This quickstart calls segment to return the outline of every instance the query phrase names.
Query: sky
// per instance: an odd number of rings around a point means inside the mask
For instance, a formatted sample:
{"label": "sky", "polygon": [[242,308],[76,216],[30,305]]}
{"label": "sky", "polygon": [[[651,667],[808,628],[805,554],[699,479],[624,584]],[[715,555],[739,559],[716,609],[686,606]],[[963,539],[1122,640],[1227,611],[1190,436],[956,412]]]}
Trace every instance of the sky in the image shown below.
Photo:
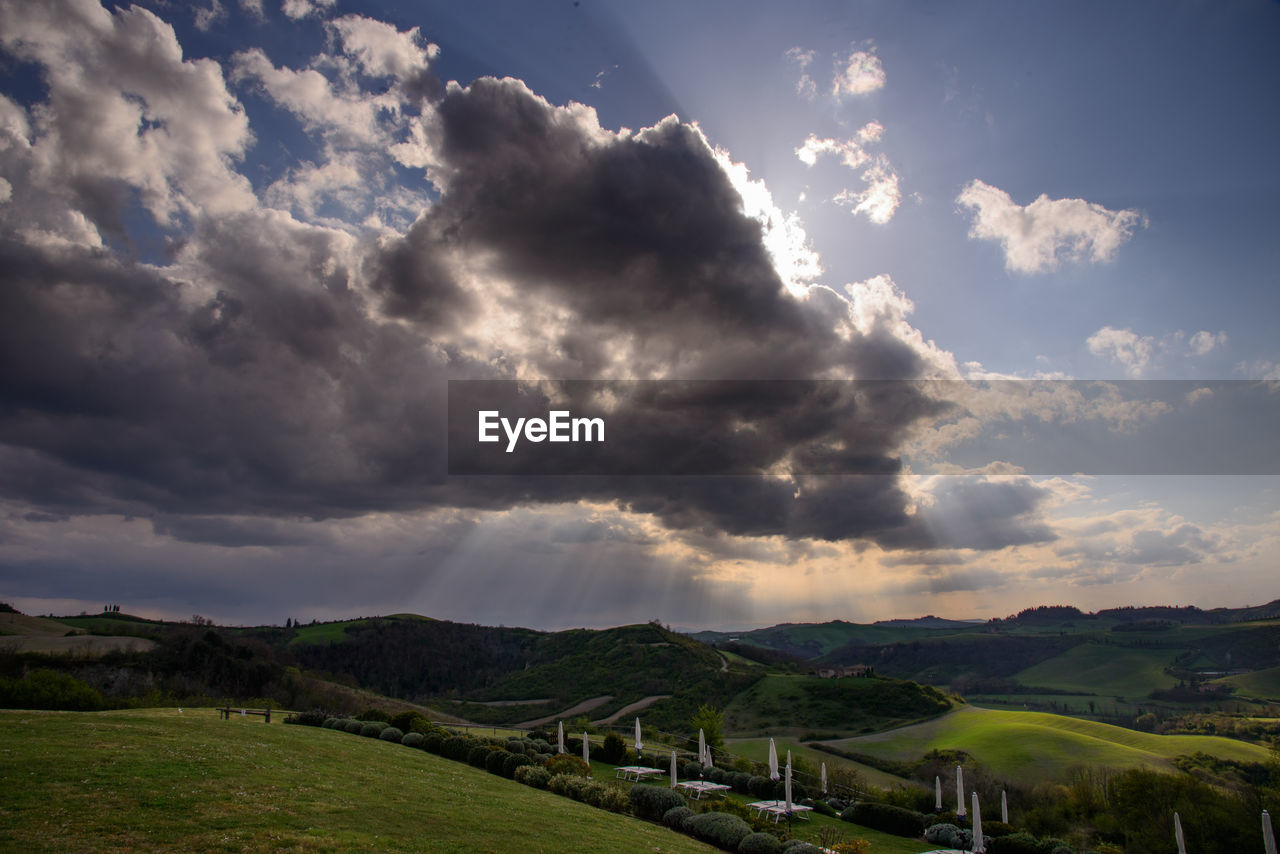
{"label": "sky", "polygon": [[[551,629],[651,621],[692,629],[925,616],[983,620],[1040,604],[1245,606],[1280,598],[1280,368],[1278,271],[1280,2],[828,2],[768,3],[200,1],[102,5],[96,0],[0,0],[0,598],[29,613],[75,614],[113,604],[138,615],[247,625],[407,612],[460,621]],[[452,474],[459,381],[517,381],[525,403],[595,405],[616,416],[602,469],[558,471],[537,445],[500,474]]]}

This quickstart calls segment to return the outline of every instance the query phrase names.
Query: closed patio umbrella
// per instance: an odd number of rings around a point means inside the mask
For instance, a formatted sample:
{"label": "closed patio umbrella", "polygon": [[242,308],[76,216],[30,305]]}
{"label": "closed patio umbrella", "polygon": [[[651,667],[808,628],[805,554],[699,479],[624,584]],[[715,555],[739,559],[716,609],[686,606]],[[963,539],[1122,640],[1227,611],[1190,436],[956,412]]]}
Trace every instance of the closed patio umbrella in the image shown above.
{"label": "closed patio umbrella", "polygon": [[770,739],[768,760],[769,768],[769,777],[775,781],[779,779],[778,766],[778,759],[774,739]]}
{"label": "closed patio umbrella", "polygon": [[785,769],[785,781],[784,785],[785,803],[785,808],[788,815],[792,813],[793,808],[792,801],[792,771],[790,751],[788,751]]}
{"label": "closed patio umbrella", "polygon": [[673,749],[671,753],[670,770],[670,785],[673,789],[677,783],[677,755],[675,750]]}
{"label": "closed patio umbrella", "polygon": [[963,792],[963,786],[962,769],[961,765],[957,764],[956,769],[957,807],[957,817],[964,817],[966,814],[965,802]]}
{"label": "closed patio umbrella", "polygon": [[826,769],[825,762],[821,763],[820,776],[820,790],[822,794],[826,794],[828,790],[827,772]]}
{"label": "closed patio umbrella", "polygon": [[641,726],[638,717],[635,720],[635,730],[634,747],[638,755],[643,748],[643,744],[641,734]]}
{"label": "closed patio umbrella", "polygon": [[940,780],[940,776],[935,776],[935,810],[940,813],[943,807],[942,802],[942,796]]}
{"label": "closed patio umbrella", "polygon": [[983,835],[978,792],[974,791],[972,794],[972,814],[973,842],[971,851],[976,853],[985,851],[985,843]]}
{"label": "closed patio umbrella", "polygon": [[1007,795],[1005,790],[1002,790],[1001,795],[1001,819],[1002,823],[1007,824],[1009,823],[1007,800]]}
{"label": "closed patio umbrella", "polygon": [[1178,854],[1186,854],[1186,849],[1184,836],[1178,812],[1174,812],[1174,823],[1175,839],[1178,850]]}
{"label": "closed patio umbrella", "polygon": [[1264,847],[1266,854],[1278,854],[1274,831],[1268,811],[1263,810],[1262,815],[1262,820],[1264,843]]}
{"label": "closed patio umbrella", "polygon": [[557,752],[561,754],[565,753],[564,736],[564,730],[563,721],[558,722],[558,748]]}
{"label": "closed patio umbrella", "polygon": [[583,735],[582,750],[582,759],[590,768],[589,743],[588,734],[584,731]]}
{"label": "closed patio umbrella", "polygon": [[705,741],[704,730],[700,728],[699,733],[699,738],[698,759],[699,763],[705,767],[707,763],[707,749]]}

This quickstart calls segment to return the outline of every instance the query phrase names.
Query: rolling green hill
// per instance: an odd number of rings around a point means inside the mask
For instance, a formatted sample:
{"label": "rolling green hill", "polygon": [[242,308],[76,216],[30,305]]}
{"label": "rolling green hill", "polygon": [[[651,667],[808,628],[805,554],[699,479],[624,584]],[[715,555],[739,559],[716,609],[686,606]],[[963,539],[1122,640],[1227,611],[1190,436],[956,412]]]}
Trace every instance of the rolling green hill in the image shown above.
{"label": "rolling green hill", "polygon": [[1173,664],[1180,651],[1175,649],[1141,649],[1086,643],[1071,648],[1059,655],[1018,672],[1014,677],[1021,684],[1081,694],[1094,694],[1106,697],[1141,699],[1153,691],[1174,687],[1177,680],[1165,673],[1165,668]]}
{"label": "rolling green hill", "polygon": [[414,749],[330,730],[261,722],[260,717],[220,722],[212,709],[79,713],[0,712],[0,748],[7,784],[0,810],[0,850],[30,852],[177,851],[438,852],[510,851],[514,840],[526,852],[710,852],[714,849],[651,823],[607,812]]}
{"label": "rolling green hill", "polygon": [[812,732],[833,733],[871,732],[941,714],[953,708],[953,702],[935,688],[883,677],[827,679],[809,676],[772,675],[764,677],[736,696],[724,710],[725,731],[731,734],[778,734],[801,735]]}
{"label": "rolling green hill", "polygon": [[1203,752],[1222,758],[1246,762],[1268,762],[1271,753],[1265,748],[1245,742],[1213,736],[1155,735],[1085,720],[1037,712],[998,711],[965,706],[940,718],[887,732],[829,742],[833,746],[847,752],[865,754],[886,759],[915,759],[934,749],[963,750],[1000,776],[1025,783],[1065,780],[1072,766],[1121,769],[1141,766],[1172,772],[1171,758]]}

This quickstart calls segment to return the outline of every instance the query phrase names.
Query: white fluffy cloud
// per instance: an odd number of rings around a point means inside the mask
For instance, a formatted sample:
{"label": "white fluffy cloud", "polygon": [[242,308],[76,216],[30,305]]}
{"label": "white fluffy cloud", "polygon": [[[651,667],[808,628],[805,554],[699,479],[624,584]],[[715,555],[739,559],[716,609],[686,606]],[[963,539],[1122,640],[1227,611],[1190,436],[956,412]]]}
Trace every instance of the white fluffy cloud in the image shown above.
{"label": "white fluffy cloud", "polygon": [[161,223],[170,224],[177,215],[225,214],[250,208],[256,203],[248,181],[232,167],[253,141],[243,109],[226,89],[220,65],[210,59],[186,60],[171,26],[146,10],[135,6],[112,13],[93,2],[66,1],[0,6],[0,44],[18,58],[44,66],[50,107],[40,111],[31,124],[33,138],[28,141],[32,181],[64,183],[76,188],[91,219],[106,220],[101,200],[118,194],[121,185],[136,191],[143,206]]}
{"label": "white fluffy cloud", "polygon": [[282,11],[288,17],[295,20],[299,20],[313,14],[319,14],[335,5],[336,0],[282,0]]}
{"label": "white fluffy cloud", "polygon": [[845,167],[856,170],[865,166],[860,176],[868,186],[860,192],[844,188],[832,198],[838,204],[850,207],[853,214],[863,214],[874,223],[885,224],[892,218],[902,200],[898,175],[884,153],[872,154],[864,146],[881,141],[884,131],[883,124],[873,121],[861,128],[853,138],[843,141],[810,134],[801,147],[795,149],[796,158],[812,168],[823,156],[837,156]]}
{"label": "white fluffy cloud", "polygon": [[850,95],[862,95],[878,90],[885,85],[886,76],[880,59],[873,48],[867,50],[854,50],[837,70],[833,80],[833,94],[839,97]]}
{"label": "white fluffy cloud", "polygon": [[1214,333],[1204,330],[1198,331],[1189,337],[1181,330],[1166,334],[1159,339],[1149,335],[1140,335],[1129,328],[1119,329],[1105,325],[1084,342],[1093,355],[1108,359],[1123,366],[1130,375],[1136,377],[1167,362],[1170,358],[1179,359],[1203,357],[1224,346],[1228,339],[1227,332]]}
{"label": "white fluffy cloud", "polygon": [[1087,339],[1086,344],[1090,352],[1097,356],[1107,358],[1123,366],[1130,375],[1135,376],[1140,375],[1147,367],[1155,351],[1156,344],[1155,339],[1149,336],[1140,336],[1129,329],[1118,329],[1106,326],[1096,332]]}
{"label": "white fluffy cloud", "polygon": [[1037,273],[1055,269],[1064,261],[1085,261],[1102,262],[1111,259],[1118,248],[1130,238],[1135,228],[1146,225],[1146,218],[1137,210],[1114,211],[1082,199],[1050,199],[1045,193],[1027,206],[1017,205],[1007,192],[976,179],[966,186],[957,198],[957,203],[970,210],[973,217],[969,237],[999,242],[1004,250],[1006,268],[1014,272]]}

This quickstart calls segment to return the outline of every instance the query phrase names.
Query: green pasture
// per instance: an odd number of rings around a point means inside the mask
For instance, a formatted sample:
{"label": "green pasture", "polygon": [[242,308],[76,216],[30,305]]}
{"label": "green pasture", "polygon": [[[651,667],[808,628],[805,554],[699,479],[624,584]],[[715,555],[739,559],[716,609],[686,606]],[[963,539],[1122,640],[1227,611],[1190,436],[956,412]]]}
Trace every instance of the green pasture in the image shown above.
{"label": "green pasture", "polygon": [[[510,850],[514,841],[526,852],[712,852],[710,847],[652,823],[598,809],[415,749],[339,731],[263,722],[260,717],[219,719],[214,709],[149,709],[92,713],[0,711],[0,765],[4,770],[6,795],[0,802],[0,850],[32,852],[172,851],[219,852],[270,850],[295,852],[424,851],[457,853]],[[870,840],[872,854],[916,854],[927,845],[817,815],[794,826],[795,836],[814,841],[825,827]],[[614,767],[592,761],[596,779],[613,780]],[[734,794],[743,803],[754,799]]]}
{"label": "green pasture", "polygon": [[1228,684],[1236,688],[1236,695],[1263,700],[1275,700],[1280,699],[1280,665],[1252,672],[1224,677],[1214,681],[1218,683]]}
{"label": "green pasture", "polygon": [[32,852],[83,852],[145,850],[216,852],[271,850],[308,852],[387,851],[479,852],[509,850],[514,840],[528,852],[708,852],[714,849],[661,827],[588,806],[410,748],[331,730],[263,723],[261,717],[220,721],[214,710],[168,709],[102,713],[0,712],[0,767],[4,768],[6,794],[0,801],[0,850]]}
{"label": "green pasture", "polygon": [[1146,697],[1152,690],[1173,688],[1177,681],[1163,672],[1173,661],[1179,650],[1134,648],[1090,643],[1083,643],[1061,654],[1017,673],[1014,678],[1023,685],[1048,688],[1082,694],[1095,694],[1102,698],[1122,698],[1136,700]]}
{"label": "green pasture", "polygon": [[1223,758],[1246,762],[1267,762],[1271,755],[1265,747],[1217,736],[1155,735],[1076,718],[1037,712],[1004,711],[965,707],[933,720],[887,732],[829,742],[842,750],[898,760],[916,759],[934,748],[963,750],[1001,776],[1026,783],[1064,780],[1073,766],[1106,767],[1119,769],[1141,766],[1172,772],[1170,758],[1202,752]]}

